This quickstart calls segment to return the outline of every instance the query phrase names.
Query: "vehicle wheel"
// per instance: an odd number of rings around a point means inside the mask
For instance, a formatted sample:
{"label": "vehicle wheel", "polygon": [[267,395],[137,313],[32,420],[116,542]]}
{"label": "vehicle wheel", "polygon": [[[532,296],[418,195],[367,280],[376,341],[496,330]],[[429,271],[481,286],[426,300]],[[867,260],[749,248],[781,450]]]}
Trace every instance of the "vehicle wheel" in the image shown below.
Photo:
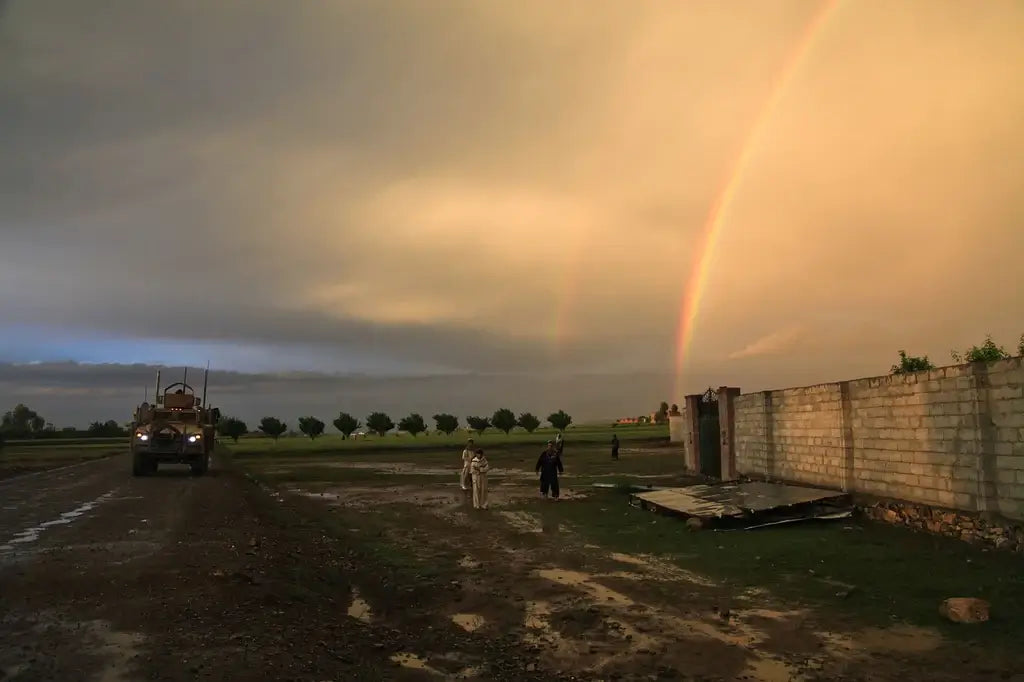
{"label": "vehicle wheel", "polygon": [[203,475],[207,472],[209,464],[209,459],[208,455],[203,455],[200,459],[193,461],[190,465],[192,475],[197,476]]}

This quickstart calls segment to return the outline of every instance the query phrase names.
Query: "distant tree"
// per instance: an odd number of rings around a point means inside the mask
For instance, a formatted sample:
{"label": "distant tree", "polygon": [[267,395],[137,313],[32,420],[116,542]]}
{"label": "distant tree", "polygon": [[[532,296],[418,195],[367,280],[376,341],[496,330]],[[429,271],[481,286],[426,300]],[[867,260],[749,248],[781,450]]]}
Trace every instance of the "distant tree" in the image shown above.
{"label": "distant tree", "polygon": [[237,443],[240,437],[244,435],[248,432],[248,428],[244,421],[233,417],[226,417],[218,421],[216,428],[217,432],[220,436],[232,439],[233,442]]}
{"label": "distant tree", "polygon": [[20,403],[5,413],[0,419],[0,430],[10,438],[17,438],[32,437],[41,432],[45,429],[46,420],[35,411]]}
{"label": "distant tree", "polygon": [[367,417],[365,421],[368,429],[382,437],[389,431],[395,428],[395,424],[387,414],[380,412],[374,412]]}
{"label": "distant tree", "polygon": [[655,423],[661,423],[667,421],[669,406],[667,402],[663,401],[660,404],[658,409],[655,414]]}
{"label": "distant tree", "polygon": [[507,408],[499,408],[493,415],[490,421],[493,427],[504,432],[508,435],[513,428],[517,425],[517,420],[513,411]]}
{"label": "distant tree", "polygon": [[457,417],[453,415],[445,413],[442,413],[433,415],[437,431],[441,432],[449,436],[457,430],[459,425],[459,421]]}
{"label": "distant tree", "polygon": [[409,433],[414,437],[427,430],[427,426],[423,417],[417,413],[412,413],[406,417],[402,418],[397,427],[401,430]]}
{"label": "distant tree", "polygon": [[993,362],[1011,357],[1004,347],[996,345],[990,335],[986,335],[985,342],[980,346],[973,346],[965,351],[961,354],[955,351],[951,351],[951,356],[954,362],[958,363]]}
{"label": "distant tree", "polygon": [[263,417],[258,428],[265,436],[273,438],[275,442],[287,431],[287,425],[283,422],[275,417]]}
{"label": "distant tree", "polygon": [[126,435],[125,430],[114,420],[108,420],[105,422],[93,421],[88,427],[86,433],[87,437],[116,437]]}
{"label": "distant tree", "polygon": [[519,417],[517,421],[518,425],[529,433],[533,433],[541,424],[541,421],[531,413],[527,412],[523,412]]}
{"label": "distant tree", "polygon": [[483,434],[485,430],[491,426],[490,420],[485,417],[471,416],[467,416],[466,421],[470,429],[480,434]]}
{"label": "distant tree", "polygon": [[1018,356],[1024,356],[1024,333],[1022,333],[1019,340],[1018,351]]}
{"label": "distant tree", "polygon": [[344,439],[350,437],[352,433],[359,429],[361,425],[358,419],[345,412],[341,412],[337,418],[332,421],[335,428],[342,434]]}
{"label": "distant tree", "polygon": [[934,369],[934,364],[929,360],[928,356],[908,356],[904,350],[899,350],[900,363],[892,365],[891,374],[903,374]]}
{"label": "distant tree", "polygon": [[572,422],[572,417],[560,409],[559,411],[548,416],[547,421],[557,430],[561,432],[565,430]]}
{"label": "distant tree", "polygon": [[314,416],[307,416],[305,417],[300,417],[298,422],[300,431],[312,440],[323,434],[325,427],[325,423]]}
{"label": "distant tree", "polygon": [[677,404],[672,404],[670,408],[669,414],[672,415],[679,415],[680,413],[679,408]]}

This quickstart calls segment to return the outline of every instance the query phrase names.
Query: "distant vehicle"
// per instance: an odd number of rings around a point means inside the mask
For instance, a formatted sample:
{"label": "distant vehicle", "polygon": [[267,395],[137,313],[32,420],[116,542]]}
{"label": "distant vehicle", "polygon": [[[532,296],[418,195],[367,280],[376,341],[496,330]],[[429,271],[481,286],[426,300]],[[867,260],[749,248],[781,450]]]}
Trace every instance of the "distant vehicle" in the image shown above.
{"label": "distant vehicle", "polygon": [[161,463],[181,463],[188,464],[193,475],[203,475],[208,471],[215,440],[215,428],[220,416],[219,408],[209,408],[205,404],[208,368],[203,381],[203,398],[197,397],[193,388],[187,382],[187,369],[183,377],[183,381],[168,385],[161,394],[160,373],[157,371],[155,404],[151,405],[145,400],[135,411],[132,422],[130,447],[133,461],[132,470],[133,476],[142,476],[155,473]]}

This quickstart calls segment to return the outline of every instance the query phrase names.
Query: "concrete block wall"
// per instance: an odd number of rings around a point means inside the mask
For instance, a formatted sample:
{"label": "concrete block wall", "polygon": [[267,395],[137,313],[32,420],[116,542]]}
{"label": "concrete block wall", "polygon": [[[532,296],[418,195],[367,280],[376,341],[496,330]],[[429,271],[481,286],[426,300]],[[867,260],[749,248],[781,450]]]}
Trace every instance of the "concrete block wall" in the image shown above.
{"label": "concrete block wall", "polygon": [[805,483],[967,511],[996,512],[1013,519],[1024,519],[1024,368],[1020,357],[993,363],[952,366],[908,375],[891,375],[830,384],[740,395],[736,401],[737,468],[742,475]]}

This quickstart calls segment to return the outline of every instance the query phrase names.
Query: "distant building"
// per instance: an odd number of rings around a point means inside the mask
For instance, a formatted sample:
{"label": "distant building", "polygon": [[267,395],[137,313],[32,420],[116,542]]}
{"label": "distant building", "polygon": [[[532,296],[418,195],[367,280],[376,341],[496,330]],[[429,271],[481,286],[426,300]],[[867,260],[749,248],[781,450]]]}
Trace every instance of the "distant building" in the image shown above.
{"label": "distant building", "polygon": [[617,425],[635,425],[653,423],[653,416],[646,416],[620,418],[614,423]]}

